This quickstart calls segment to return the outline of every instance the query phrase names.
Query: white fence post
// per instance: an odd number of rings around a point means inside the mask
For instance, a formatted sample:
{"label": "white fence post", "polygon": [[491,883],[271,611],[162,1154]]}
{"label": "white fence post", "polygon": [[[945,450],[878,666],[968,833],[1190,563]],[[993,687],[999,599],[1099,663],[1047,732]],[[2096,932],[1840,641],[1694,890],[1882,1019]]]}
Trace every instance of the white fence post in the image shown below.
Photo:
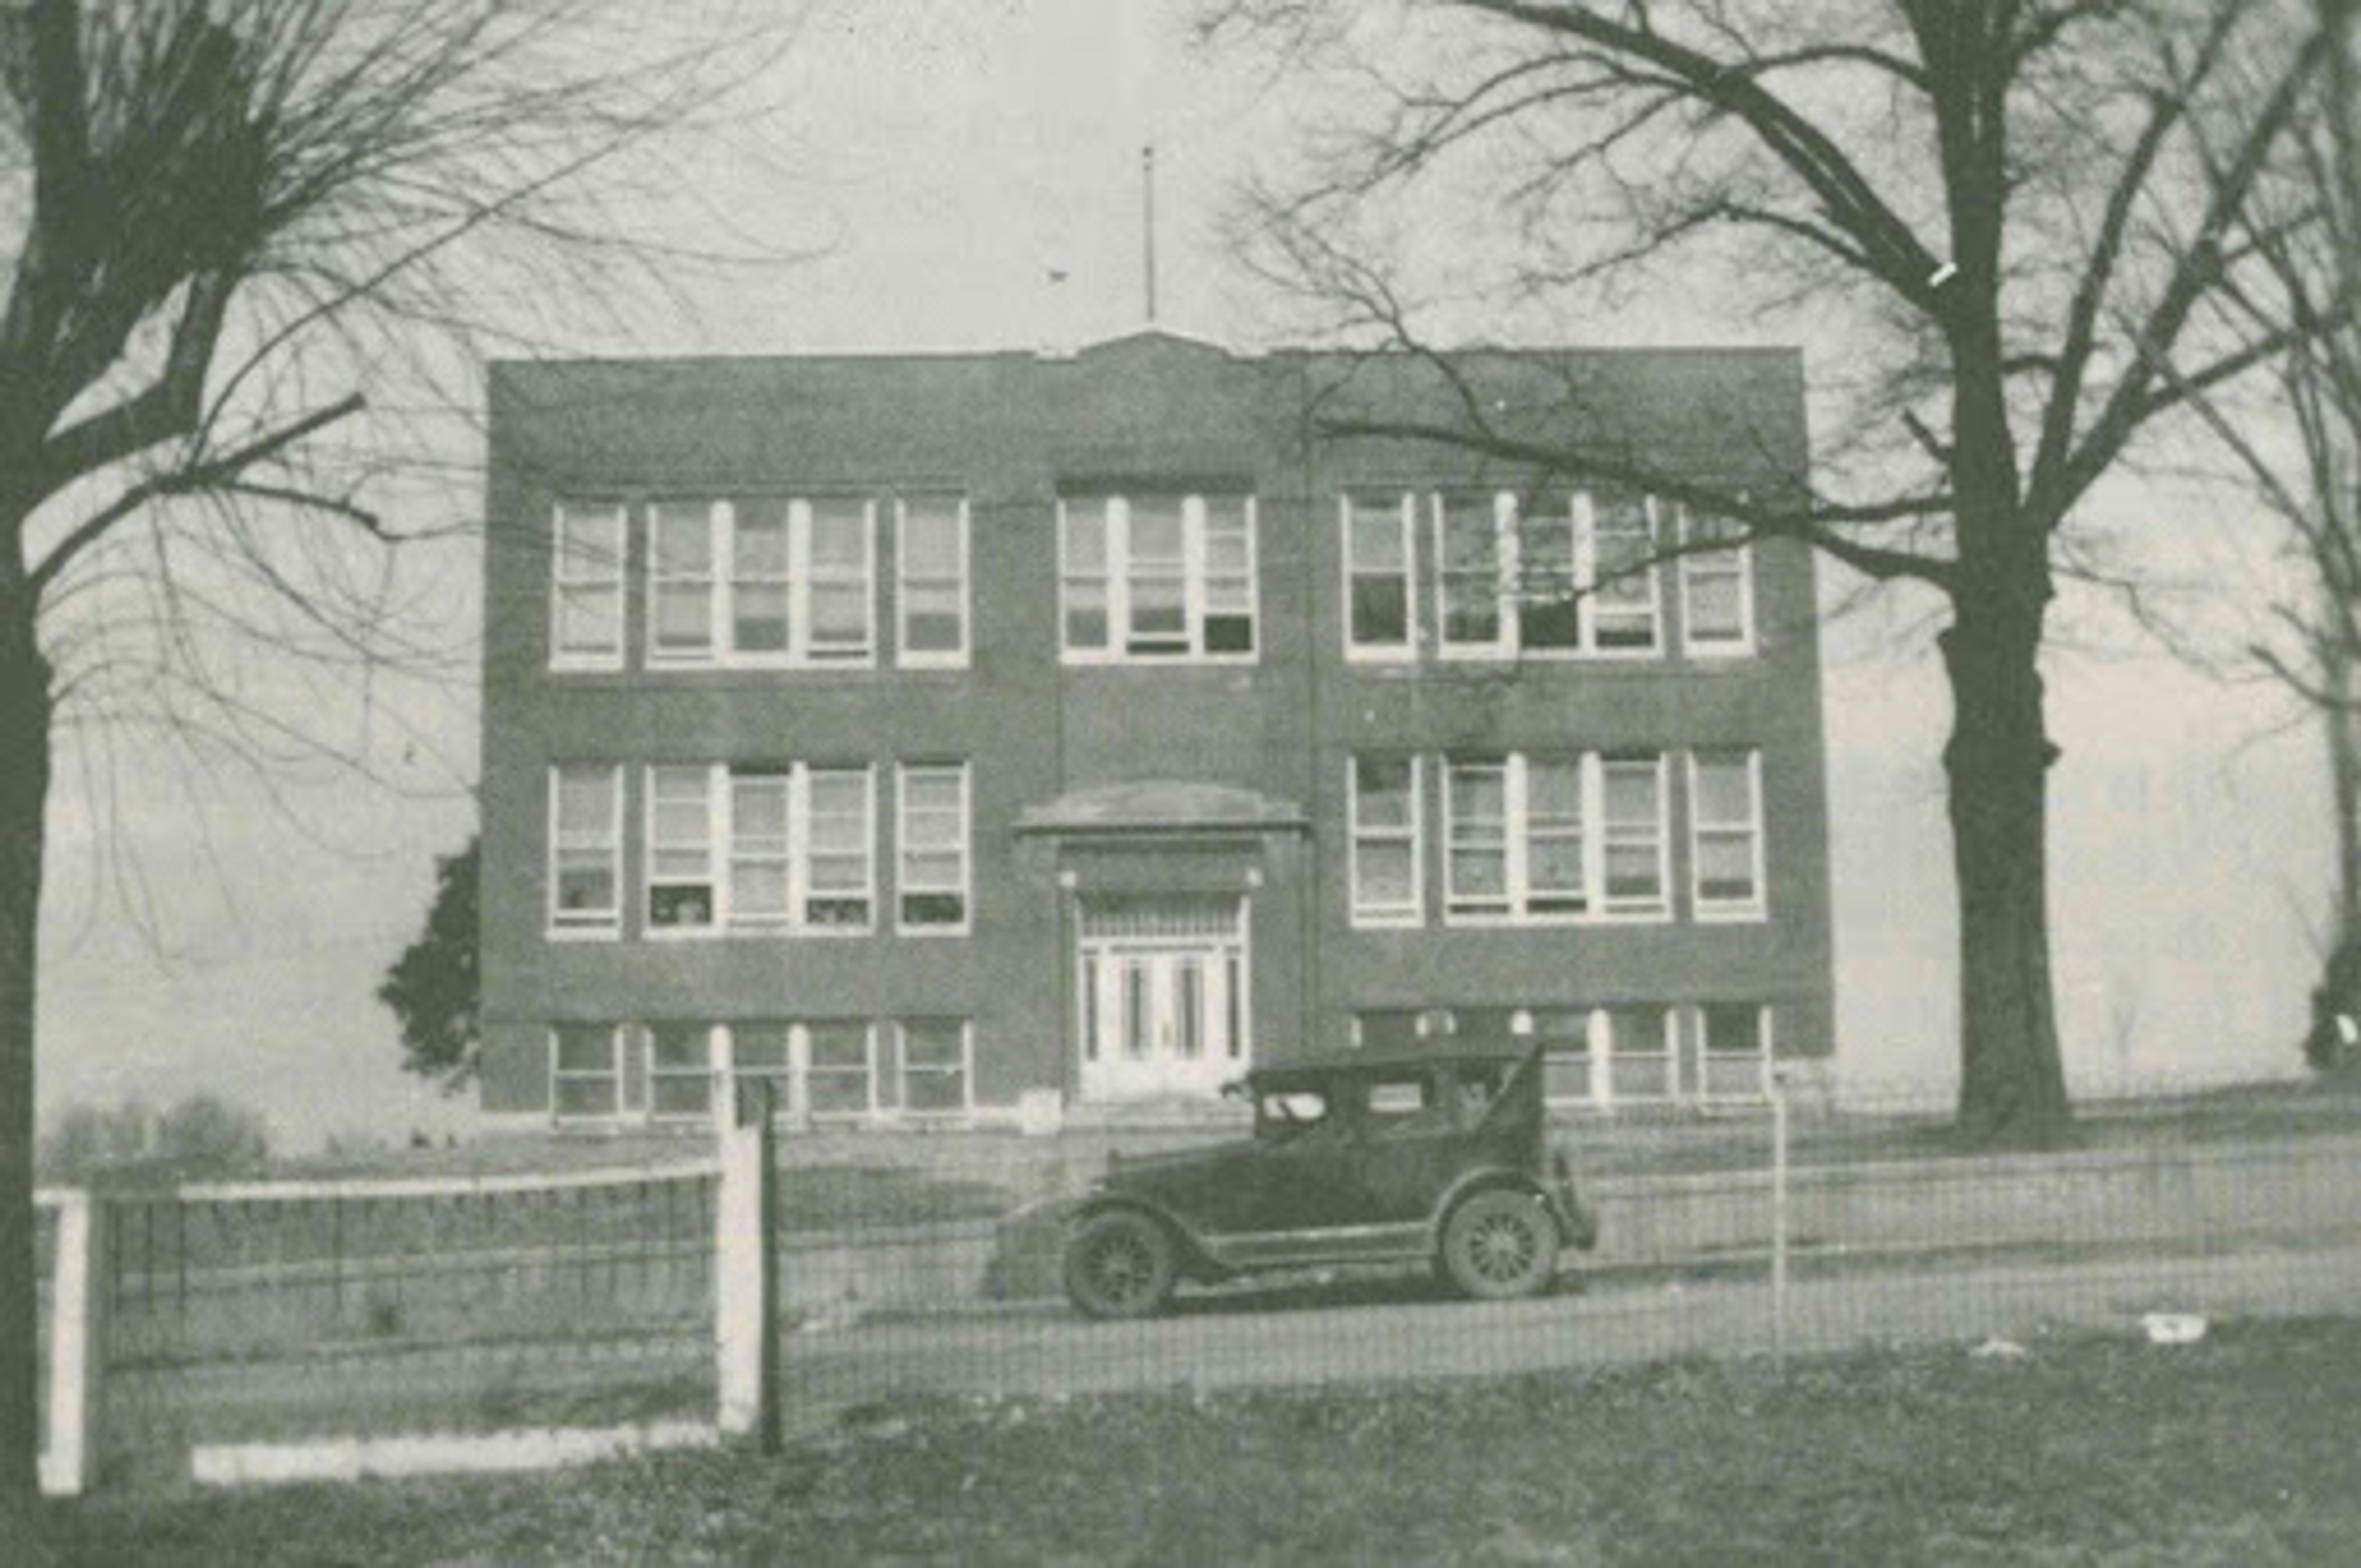
{"label": "white fence post", "polygon": [[719,1133],[719,1173],[716,1203],[716,1339],[719,1429],[728,1435],[754,1431],[762,1411],[763,1342],[772,1316],[769,1297],[776,1283],[766,1276],[762,1192],[765,1147],[764,1129],[733,1113]]}
{"label": "white fence post", "polygon": [[1788,1342],[1788,1206],[1789,1113],[1784,1072],[1774,1069],[1770,1080],[1773,1128],[1772,1188],[1773,1353],[1776,1374],[1784,1381],[1786,1370]]}
{"label": "white fence post", "polygon": [[40,1463],[41,1491],[50,1496],[80,1496],[87,1490],[93,1476],[104,1363],[105,1290],[98,1270],[105,1242],[105,1208],[86,1190],[72,1190],[60,1196],[55,1235],[47,1428]]}

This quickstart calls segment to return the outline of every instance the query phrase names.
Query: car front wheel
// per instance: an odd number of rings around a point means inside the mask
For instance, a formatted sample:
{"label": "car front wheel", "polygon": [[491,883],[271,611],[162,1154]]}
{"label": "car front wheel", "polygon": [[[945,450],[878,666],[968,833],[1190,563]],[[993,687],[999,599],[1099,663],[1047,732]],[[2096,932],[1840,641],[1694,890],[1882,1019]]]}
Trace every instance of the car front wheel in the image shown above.
{"label": "car front wheel", "polygon": [[1444,1228],[1442,1248],[1443,1273],[1465,1295],[1482,1299],[1506,1299],[1532,1296],[1545,1287],[1554,1271],[1558,1243],[1554,1223],[1541,1201],[1528,1193],[1497,1190],[1476,1194],[1454,1211]]}
{"label": "car front wheel", "polygon": [[1070,1299],[1083,1314],[1099,1319],[1137,1318],[1154,1314],[1170,1298],[1176,1283],[1177,1270],[1172,1242],[1163,1227],[1148,1216],[1126,1210],[1101,1213],[1083,1223],[1068,1242],[1063,1276]]}

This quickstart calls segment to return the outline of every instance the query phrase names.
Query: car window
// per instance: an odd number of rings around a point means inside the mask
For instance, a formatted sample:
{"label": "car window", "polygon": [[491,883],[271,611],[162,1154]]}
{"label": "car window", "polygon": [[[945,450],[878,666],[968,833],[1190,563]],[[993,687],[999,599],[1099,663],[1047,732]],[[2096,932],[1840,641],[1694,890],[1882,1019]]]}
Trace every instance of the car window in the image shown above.
{"label": "car window", "polygon": [[1447,1114],[1437,1102],[1433,1082],[1424,1072],[1374,1080],[1367,1086],[1366,1118],[1369,1132],[1379,1136],[1431,1130],[1447,1124]]}
{"label": "car window", "polygon": [[1282,1139],[1295,1136],[1330,1122],[1330,1106],[1325,1095],[1314,1091],[1295,1090],[1281,1091],[1267,1091],[1258,1098],[1257,1111],[1257,1132],[1263,1136]]}

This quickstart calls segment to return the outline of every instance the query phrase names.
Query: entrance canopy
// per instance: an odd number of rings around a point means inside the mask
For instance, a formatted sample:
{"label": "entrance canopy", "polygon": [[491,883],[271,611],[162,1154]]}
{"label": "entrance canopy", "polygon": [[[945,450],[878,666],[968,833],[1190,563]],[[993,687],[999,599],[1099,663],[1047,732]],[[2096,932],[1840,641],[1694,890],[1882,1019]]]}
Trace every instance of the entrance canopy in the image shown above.
{"label": "entrance canopy", "polygon": [[1064,838],[1202,833],[1308,831],[1309,821],[1297,806],[1246,788],[1192,781],[1145,780],[1072,791],[1019,814],[1017,833]]}

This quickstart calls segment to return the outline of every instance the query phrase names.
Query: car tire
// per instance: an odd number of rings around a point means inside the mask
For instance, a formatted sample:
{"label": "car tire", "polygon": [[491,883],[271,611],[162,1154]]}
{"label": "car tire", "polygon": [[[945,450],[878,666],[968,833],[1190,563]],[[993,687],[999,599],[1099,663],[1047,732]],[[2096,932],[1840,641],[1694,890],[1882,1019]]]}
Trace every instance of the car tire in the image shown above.
{"label": "car tire", "polygon": [[1532,1296],[1545,1288],[1554,1273],[1558,1243],[1555,1223],[1542,1201],[1531,1193],[1496,1189],[1473,1195],[1453,1211],[1444,1229],[1440,1260],[1441,1271],[1464,1295],[1479,1299],[1509,1299]]}
{"label": "car tire", "polygon": [[1076,1228],[1065,1249],[1063,1277],[1069,1298],[1081,1313],[1095,1319],[1128,1319],[1152,1315],[1169,1301],[1178,1279],[1174,1245],[1165,1227],[1148,1215],[1117,1209],[1093,1216]]}

